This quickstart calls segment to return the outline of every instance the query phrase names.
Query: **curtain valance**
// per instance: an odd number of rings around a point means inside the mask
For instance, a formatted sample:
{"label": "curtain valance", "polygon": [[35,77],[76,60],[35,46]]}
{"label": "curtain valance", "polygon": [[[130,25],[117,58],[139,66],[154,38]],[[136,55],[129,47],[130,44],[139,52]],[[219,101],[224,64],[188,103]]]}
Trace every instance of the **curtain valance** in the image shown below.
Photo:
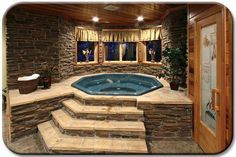
{"label": "curtain valance", "polygon": [[141,30],[141,39],[139,40],[144,41],[157,40],[161,39],[161,28],[151,28],[153,29],[149,29]]}
{"label": "curtain valance", "polygon": [[102,34],[102,41],[105,42],[138,42],[140,39],[140,31],[138,30],[108,30],[104,31],[103,29]]}
{"label": "curtain valance", "polygon": [[76,36],[76,40],[79,41],[89,41],[96,42],[100,41],[98,39],[98,31],[85,29],[77,29]]}

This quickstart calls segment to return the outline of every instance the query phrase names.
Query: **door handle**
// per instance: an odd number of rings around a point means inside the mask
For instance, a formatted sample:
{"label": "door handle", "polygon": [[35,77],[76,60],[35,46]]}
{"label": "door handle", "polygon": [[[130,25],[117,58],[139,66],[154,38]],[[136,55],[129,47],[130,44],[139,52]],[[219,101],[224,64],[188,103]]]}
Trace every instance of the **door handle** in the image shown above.
{"label": "door handle", "polygon": [[212,89],[212,95],[211,99],[212,97],[212,102],[211,109],[217,112],[220,110],[219,101],[219,96],[220,92],[219,89]]}

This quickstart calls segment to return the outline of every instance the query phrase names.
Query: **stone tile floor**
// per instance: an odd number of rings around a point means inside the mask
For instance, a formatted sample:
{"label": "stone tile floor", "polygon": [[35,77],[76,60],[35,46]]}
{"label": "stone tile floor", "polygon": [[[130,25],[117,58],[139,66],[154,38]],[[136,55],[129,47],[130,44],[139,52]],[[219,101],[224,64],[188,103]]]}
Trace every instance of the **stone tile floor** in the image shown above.
{"label": "stone tile floor", "polygon": [[203,154],[203,152],[199,146],[192,140],[184,141],[186,140],[181,141],[183,140],[157,140],[153,141],[150,141],[149,143],[150,149],[150,153],[156,154]]}
{"label": "stone tile floor", "polygon": [[[202,154],[203,152],[195,142],[191,140],[186,141],[162,140],[158,140],[154,141],[150,141],[149,143],[150,147],[150,153],[157,154]],[[20,139],[16,141],[9,144],[9,148],[13,151],[22,154],[37,154],[46,153],[43,148],[43,147],[39,141],[38,136],[37,134],[33,134],[28,136],[27,136]]]}

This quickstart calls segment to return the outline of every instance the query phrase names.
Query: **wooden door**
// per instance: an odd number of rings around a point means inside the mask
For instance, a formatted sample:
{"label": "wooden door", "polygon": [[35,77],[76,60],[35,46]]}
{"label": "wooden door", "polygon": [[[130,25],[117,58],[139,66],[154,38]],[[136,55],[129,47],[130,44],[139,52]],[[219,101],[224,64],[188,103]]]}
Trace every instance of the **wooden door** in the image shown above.
{"label": "wooden door", "polygon": [[197,142],[206,153],[216,153],[221,151],[225,146],[225,104],[224,93],[225,89],[224,84],[225,75],[224,68],[225,59],[224,52],[224,34],[223,15],[221,11],[220,11],[195,21],[196,44],[196,62],[195,66],[196,72],[195,81],[197,86],[195,92],[195,110],[196,126]]}

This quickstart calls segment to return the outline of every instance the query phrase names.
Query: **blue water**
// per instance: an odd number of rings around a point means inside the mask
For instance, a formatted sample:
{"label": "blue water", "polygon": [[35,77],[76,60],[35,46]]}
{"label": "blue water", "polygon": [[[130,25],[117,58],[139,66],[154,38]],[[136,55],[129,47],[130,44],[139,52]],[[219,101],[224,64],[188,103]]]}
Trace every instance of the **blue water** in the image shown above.
{"label": "blue water", "polygon": [[96,75],[84,77],[73,83],[72,82],[72,86],[85,92],[89,94],[96,95],[141,95],[143,94],[157,89],[163,87],[163,85],[156,79],[155,78],[141,75],[133,74],[100,74]]}

